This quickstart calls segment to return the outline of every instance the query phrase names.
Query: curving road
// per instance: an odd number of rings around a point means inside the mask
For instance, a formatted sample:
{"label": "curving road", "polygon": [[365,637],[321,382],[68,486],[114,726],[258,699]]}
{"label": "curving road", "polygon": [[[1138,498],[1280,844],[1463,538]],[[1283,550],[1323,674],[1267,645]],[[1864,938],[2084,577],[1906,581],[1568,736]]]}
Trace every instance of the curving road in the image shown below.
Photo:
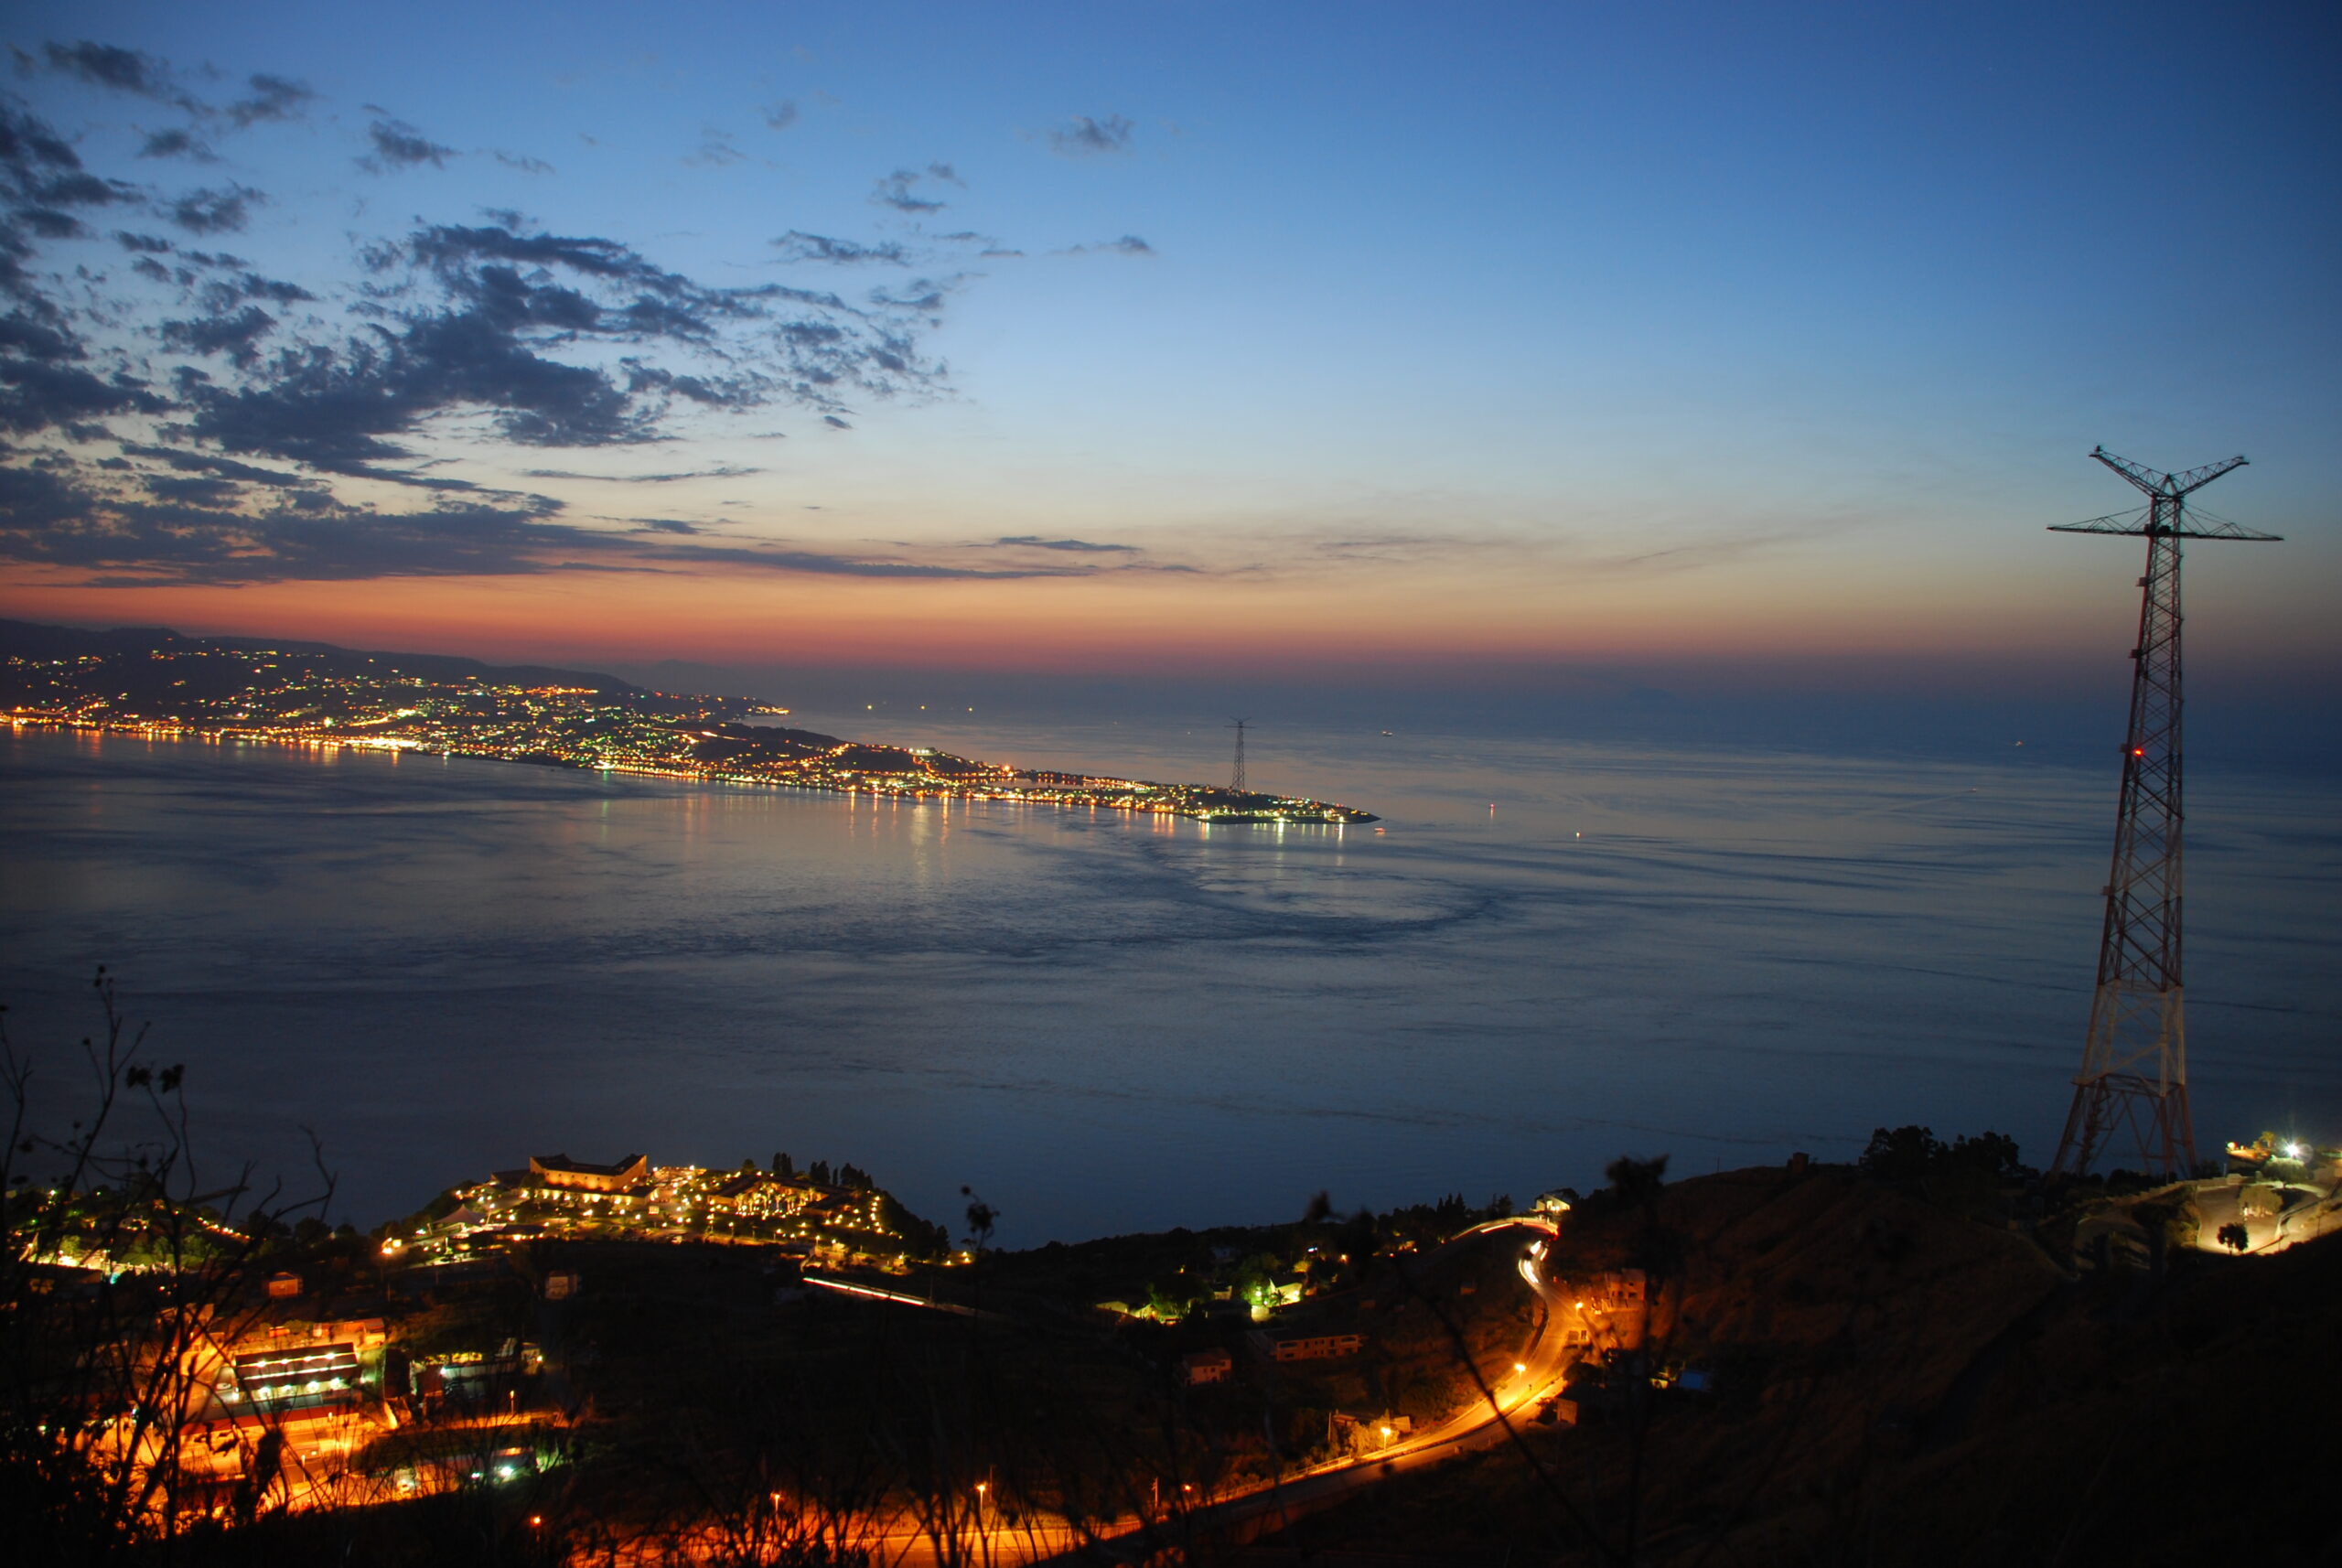
{"label": "curving road", "polygon": [[1276,1483],[1219,1498],[1192,1512],[1187,1520],[1132,1521],[1113,1533],[1073,1549],[1029,1555],[1026,1539],[987,1541],[980,1561],[1039,1568],[1067,1568],[1133,1560],[1196,1528],[1219,1535],[1255,1520],[1271,1529],[1390,1477],[1508,1443],[1516,1415],[1559,1393],[1575,1354],[1557,1328],[1562,1317],[1574,1310],[1543,1274],[1542,1264],[1556,1230],[1548,1222],[1525,1217],[1488,1222],[1450,1240],[1441,1251],[1476,1235],[1509,1228],[1534,1231],[1518,1261],[1519,1273],[1548,1309],[1543,1321],[1509,1373],[1491,1386],[1491,1397],[1433,1427],[1406,1436],[1369,1455],[1311,1466]]}

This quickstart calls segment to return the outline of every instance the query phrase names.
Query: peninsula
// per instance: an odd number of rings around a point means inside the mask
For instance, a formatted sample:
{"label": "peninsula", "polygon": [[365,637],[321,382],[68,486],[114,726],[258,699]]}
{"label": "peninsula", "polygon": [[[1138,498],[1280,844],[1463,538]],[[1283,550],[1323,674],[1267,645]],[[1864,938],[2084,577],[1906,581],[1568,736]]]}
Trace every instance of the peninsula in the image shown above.
{"label": "peninsula", "polygon": [[925,747],[850,740],[784,725],[789,710],[741,699],[649,691],[610,676],[541,667],[494,667],[446,656],[360,652],[322,644],[190,637],[157,628],[98,632],[0,621],[0,703],[12,723],[212,739],[419,752],[697,780],[905,798],[1002,800],[1165,814],[1215,823],[1342,825],[1376,822],[1370,813],[1327,801],[1221,788],[1018,768]]}

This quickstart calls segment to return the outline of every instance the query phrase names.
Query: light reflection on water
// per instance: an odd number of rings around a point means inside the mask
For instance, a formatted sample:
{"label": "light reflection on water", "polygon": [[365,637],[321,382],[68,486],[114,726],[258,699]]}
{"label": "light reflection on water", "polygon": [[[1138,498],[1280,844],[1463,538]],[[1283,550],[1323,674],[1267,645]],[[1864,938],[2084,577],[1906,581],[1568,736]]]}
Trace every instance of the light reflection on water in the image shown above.
{"label": "light reflection on water", "polygon": [[[1617,1152],[1671,1152],[1680,1171],[1854,1149],[1877,1122],[2013,1131],[2037,1159],[2061,1117],[2093,960],[2113,781],[2057,768],[1702,754],[1457,737],[1282,736],[1255,780],[1381,811],[1386,831],[1241,828],[999,804],[919,803],[681,785],[468,761],[23,733],[0,741],[4,983],[17,1040],[61,1044],[89,1031],[82,975],[111,963],[166,1060],[187,1060],[211,1157],[285,1159],[315,1127],[362,1223],[533,1151],[727,1164],[776,1152],[859,1163],[930,1217],[955,1216],[963,1182],[1002,1208],[1007,1241],[1295,1214],[1320,1187],[1346,1206],[1590,1182]],[[2194,784],[2190,868],[2191,1045],[2204,1142],[2298,1118],[2333,1136],[2342,1089],[2331,1046],[2342,997],[2334,800],[2300,781],[2210,777]],[[1212,777],[1222,736],[1097,729],[914,736],[993,757],[1158,777]]]}

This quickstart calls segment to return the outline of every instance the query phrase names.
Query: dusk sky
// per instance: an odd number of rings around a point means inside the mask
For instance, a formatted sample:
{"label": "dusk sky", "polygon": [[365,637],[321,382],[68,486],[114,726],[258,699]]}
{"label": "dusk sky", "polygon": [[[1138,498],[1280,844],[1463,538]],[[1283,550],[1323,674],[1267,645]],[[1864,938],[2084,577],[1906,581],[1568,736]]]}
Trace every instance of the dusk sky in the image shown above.
{"label": "dusk sky", "polygon": [[964,668],[1003,671],[1661,667],[1799,670],[1824,683],[1928,664],[1981,682],[2118,653],[2134,608],[2131,544],[2045,534],[2134,499],[2086,456],[2097,443],[2160,468],[2251,456],[2204,503],[2288,542],[2202,546],[2190,582],[2194,656],[2229,671],[2342,672],[2342,403],[2336,14],[2327,5],[231,5],[80,4],[14,6],[6,27],[11,313],[1,326],[0,615],[563,660]]}

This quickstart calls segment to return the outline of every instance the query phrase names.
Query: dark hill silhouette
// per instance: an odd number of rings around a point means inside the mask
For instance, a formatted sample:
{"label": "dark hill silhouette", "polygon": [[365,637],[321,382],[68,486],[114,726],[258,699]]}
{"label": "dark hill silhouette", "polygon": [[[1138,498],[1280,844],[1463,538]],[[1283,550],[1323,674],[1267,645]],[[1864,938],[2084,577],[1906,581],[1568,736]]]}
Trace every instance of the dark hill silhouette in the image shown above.
{"label": "dark hill silhouette", "polygon": [[614,694],[633,694],[643,689],[606,672],[535,665],[495,665],[460,656],[349,649],[327,643],[268,638],[190,636],[167,628],[145,627],[91,629],[0,618],[0,657],[50,659],[200,649],[219,652],[273,652],[295,654],[357,672],[371,665],[377,673],[383,666],[440,681],[460,681],[469,676],[498,684],[587,686]]}

